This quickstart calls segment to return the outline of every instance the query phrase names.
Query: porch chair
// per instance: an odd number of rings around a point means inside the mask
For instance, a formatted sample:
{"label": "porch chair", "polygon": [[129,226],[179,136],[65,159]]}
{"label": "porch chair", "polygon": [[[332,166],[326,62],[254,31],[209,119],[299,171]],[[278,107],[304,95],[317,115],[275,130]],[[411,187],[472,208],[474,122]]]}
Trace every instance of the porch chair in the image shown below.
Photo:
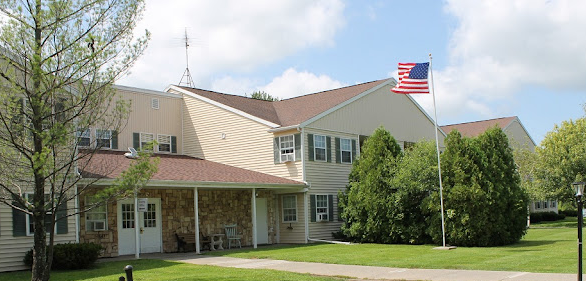
{"label": "porch chair", "polygon": [[237,232],[237,224],[233,224],[229,225],[224,225],[224,226],[226,237],[228,241],[228,247],[230,250],[232,241],[237,241],[240,248],[241,248],[241,241],[242,235],[239,235]]}

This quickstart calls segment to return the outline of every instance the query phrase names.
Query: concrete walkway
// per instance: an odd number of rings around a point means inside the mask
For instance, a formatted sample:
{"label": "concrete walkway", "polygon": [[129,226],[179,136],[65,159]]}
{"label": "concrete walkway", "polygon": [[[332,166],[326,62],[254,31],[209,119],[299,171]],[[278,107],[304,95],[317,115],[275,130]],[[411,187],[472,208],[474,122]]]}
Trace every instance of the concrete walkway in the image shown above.
{"label": "concrete walkway", "polygon": [[[577,279],[576,274],[562,274],[540,273],[469,270],[425,269],[409,269],[371,266],[345,265],[316,263],[261,259],[249,259],[200,255],[193,253],[166,253],[164,254],[145,254],[140,257],[144,259],[156,259],[169,260],[201,265],[211,265],[225,267],[256,269],[268,269],[327,276],[345,276],[353,278],[372,280],[417,280],[450,281],[565,281],[573,281]],[[132,260],[135,256],[124,256],[116,258],[101,259],[101,261],[126,260]]]}

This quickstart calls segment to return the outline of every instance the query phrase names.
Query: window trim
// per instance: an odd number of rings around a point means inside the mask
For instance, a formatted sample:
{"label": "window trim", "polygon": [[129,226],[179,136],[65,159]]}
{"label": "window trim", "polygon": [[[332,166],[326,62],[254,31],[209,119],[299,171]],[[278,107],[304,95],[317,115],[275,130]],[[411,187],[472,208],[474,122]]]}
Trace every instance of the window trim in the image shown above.
{"label": "window trim", "polygon": [[[313,160],[317,162],[327,162],[328,157],[327,156],[327,146],[328,148],[327,137],[324,135],[319,135],[315,134],[314,136],[313,134],[313,143],[314,155],[313,153],[314,158]],[[317,150],[319,149],[323,149],[324,153],[323,152],[324,158],[322,161],[321,159],[317,159]],[[317,138],[323,138],[324,147],[318,147],[317,144]]]}
{"label": "window trim", "polygon": [[[154,141],[155,139],[155,134],[153,133],[140,132],[139,135],[139,143],[141,151],[143,148],[143,143],[145,144],[151,141]],[[152,137],[151,140],[147,141],[143,141],[143,135],[150,135]],[[154,151],[154,146],[153,149]]]}
{"label": "window trim", "polygon": [[[162,153],[172,153],[173,149],[172,144],[172,137],[171,135],[163,134],[157,134],[157,152]],[[163,144],[168,144],[169,146],[169,151],[161,151],[160,149],[160,145]],[[165,137],[168,137],[168,143],[164,143],[158,138],[162,136]]]}
{"label": "window trim", "polygon": [[[315,208],[316,222],[326,222],[330,220],[329,207],[329,201],[328,194],[315,194]],[[319,197],[324,197],[325,199],[325,207],[319,207],[318,205],[320,201]],[[326,219],[320,219],[320,215],[322,215],[324,214],[326,215]],[[323,212],[319,212],[318,209],[325,209],[325,213]]]}
{"label": "window trim", "polygon": [[[92,129],[90,128],[86,128],[88,129],[78,129],[76,130],[77,146],[87,148],[87,147],[91,147],[92,141],[91,134],[92,136]],[[88,145],[82,145],[80,139],[82,138],[87,138],[88,140]],[[86,132],[87,132],[87,136],[84,136]]]}
{"label": "window trim", "polygon": [[[352,139],[344,138],[340,138],[340,163],[345,164],[352,164],[353,161],[352,156]],[[350,162],[344,161],[344,157],[343,156],[344,152],[349,152],[350,156]],[[349,150],[346,150],[342,147],[344,147],[343,143],[344,141],[348,141],[349,143]]]}
{"label": "window trim", "polygon": [[[97,148],[102,149],[113,149],[113,142],[112,138],[113,138],[114,131],[109,129],[95,129],[95,137],[96,141],[95,141]],[[108,147],[104,146],[100,146],[99,143],[100,140],[107,140],[109,145]],[[104,135],[104,132],[108,132],[109,136],[108,138],[104,138],[100,136]]]}
{"label": "window trim", "polygon": [[[25,214],[25,223],[26,221],[25,228],[25,232],[27,237],[31,237],[34,236],[34,230],[32,230],[31,225],[32,224],[31,219],[32,214]],[[27,202],[29,200],[29,196],[33,196],[35,194],[31,193],[25,193],[25,198]],[[55,221],[55,223],[53,231],[56,236],[57,233],[57,221]],[[46,212],[45,215],[45,225],[46,223],[46,216],[49,215],[53,216],[53,212]],[[50,196],[49,192],[44,194],[46,196]],[[47,230],[46,234],[51,234]]]}
{"label": "window trim", "polygon": [[[85,211],[84,215],[85,217],[85,231],[88,232],[93,232],[106,231],[109,229],[108,224],[108,205],[104,204],[105,211],[96,212],[97,208],[93,208],[90,210]],[[99,230],[95,230],[95,228],[89,229],[87,224],[91,221],[93,222],[97,221],[101,221],[99,220],[89,220],[87,216],[93,214],[104,214],[106,216],[105,217],[103,221],[104,225],[104,229]],[[85,196],[85,205],[94,204],[98,202],[93,202],[91,201],[95,201],[95,197],[87,196]]]}
{"label": "window trim", "polygon": [[[289,135],[279,136],[279,156],[280,163],[285,163],[290,161],[293,162],[295,161],[295,136],[292,134]],[[290,137],[292,141],[284,141],[287,142],[291,142],[291,146],[286,146],[288,147],[283,148],[283,138],[287,138]],[[285,149],[291,149],[291,153],[283,153],[284,148]],[[283,156],[287,157],[287,161],[283,161]],[[290,156],[293,159],[289,159]]]}
{"label": "window trim", "polygon": [[[298,222],[297,197],[296,195],[283,195],[281,199],[282,218],[282,222],[285,223],[294,223]],[[294,209],[295,211],[295,220],[286,220],[285,210],[287,209],[288,210]],[[285,199],[286,197],[291,198],[293,198],[294,202],[294,208],[285,208]]]}

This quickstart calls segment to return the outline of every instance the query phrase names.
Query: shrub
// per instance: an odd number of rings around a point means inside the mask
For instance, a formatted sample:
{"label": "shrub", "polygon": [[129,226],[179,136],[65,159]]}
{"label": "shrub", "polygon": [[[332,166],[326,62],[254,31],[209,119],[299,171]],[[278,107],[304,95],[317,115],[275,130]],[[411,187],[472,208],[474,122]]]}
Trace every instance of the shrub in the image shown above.
{"label": "shrub", "polygon": [[[69,243],[65,244],[54,244],[52,269],[68,270],[75,269],[84,269],[88,268],[95,263],[103,249],[101,245],[93,243]],[[32,266],[33,259],[32,256],[32,249],[26,253],[23,262],[28,266]]]}
{"label": "shrub", "polygon": [[554,212],[538,212],[534,213],[530,213],[530,219],[531,223],[537,223],[543,221],[554,221],[561,220],[565,219],[566,215],[562,214],[558,214]]}
{"label": "shrub", "polygon": [[565,215],[567,217],[577,217],[577,210],[575,209],[565,209],[563,210],[559,210],[558,213],[561,214]]}

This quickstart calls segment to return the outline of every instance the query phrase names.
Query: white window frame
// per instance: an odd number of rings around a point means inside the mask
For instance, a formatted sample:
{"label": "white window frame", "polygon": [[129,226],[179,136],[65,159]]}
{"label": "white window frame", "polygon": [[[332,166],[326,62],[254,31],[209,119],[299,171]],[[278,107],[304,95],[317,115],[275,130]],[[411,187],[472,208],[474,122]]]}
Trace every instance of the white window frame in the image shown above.
{"label": "white window frame", "polygon": [[[142,132],[140,133],[139,134],[139,138],[140,148],[143,149],[143,146],[147,143],[155,140],[155,134],[153,133],[146,133]],[[147,136],[150,136],[150,139],[147,138]],[[154,150],[154,147],[153,148]]]}
{"label": "white window frame", "polygon": [[[95,207],[85,212],[86,224],[86,229],[85,227],[86,232],[108,231],[108,211],[107,204],[103,204],[98,207]],[[97,203],[97,201],[95,197],[86,196],[85,200],[86,206]],[[104,215],[104,219],[88,219],[92,215]],[[95,223],[99,223],[101,221],[105,227],[101,229],[95,229]],[[94,226],[90,227],[90,225],[91,224]],[[101,208],[105,208],[102,211]]]}
{"label": "white window frame", "polygon": [[[326,162],[327,160],[327,137],[323,135],[314,135],[314,141],[313,139],[314,145],[314,159],[312,160],[317,161]],[[318,149],[322,149],[323,151],[324,159],[319,159],[317,158],[318,152],[317,154]],[[323,146],[319,146],[318,148],[318,138],[321,139],[323,138]]]}
{"label": "white window frame", "polygon": [[[352,164],[352,140],[350,139],[340,138],[340,163],[351,164]],[[351,160],[349,162],[345,161],[343,156],[344,154],[344,152],[348,152],[350,155],[349,159]],[[344,142],[346,141],[348,142],[347,146],[348,146],[346,150]]]}
{"label": "white window frame", "polygon": [[[95,131],[96,145],[98,148],[103,149],[112,149],[113,144],[112,143],[113,130],[101,129],[96,129]],[[106,140],[108,144],[108,146],[100,146],[100,140]]]}
{"label": "white window frame", "polygon": [[[157,136],[157,148],[158,152],[165,153],[172,153],[173,150],[171,140],[172,136],[171,135],[159,134]],[[167,145],[169,146],[169,150],[168,151],[162,150],[160,149],[161,145]],[[166,138],[168,138],[168,142],[165,141],[161,139],[161,137]]]}
{"label": "white window frame", "polygon": [[[316,222],[323,221],[329,221],[330,216],[329,211],[329,204],[328,195],[326,194],[316,194],[315,200],[316,204],[315,213],[316,211]],[[320,202],[323,203],[325,202],[325,207],[324,206],[320,206]],[[319,199],[323,197],[324,199],[325,197],[325,201],[323,199]],[[325,219],[324,217],[325,214]]]}
{"label": "white window frame", "polygon": [[[282,201],[282,213],[283,223],[292,223],[297,222],[297,216],[298,218],[297,209],[297,196],[295,195],[283,195],[281,199]],[[286,207],[285,204],[286,198],[292,198],[293,200],[293,206],[295,207]],[[293,214],[286,214],[285,210],[294,210],[294,213],[295,219],[293,220],[288,220],[287,217],[293,215]]]}
{"label": "white window frame", "polygon": [[[92,142],[91,135],[91,131],[93,131],[89,128],[87,129],[80,129],[76,130],[77,144],[78,146],[83,147],[90,147]],[[88,145],[82,145],[80,139],[82,138],[87,138],[88,140]]]}
{"label": "white window frame", "polygon": [[[290,161],[295,161],[295,139],[294,135],[288,135],[284,136],[280,136],[279,139],[279,150],[280,162],[282,163]],[[290,141],[291,145],[292,146],[283,146],[283,143],[289,143]],[[292,138],[289,141],[288,138]]]}
{"label": "white window frame", "polygon": [[[25,216],[26,226],[26,236],[34,236],[34,232],[31,226],[32,223],[30,214],[26,214]],[[25,193],[25,198],[27,202],[29,200],[29,196],[32,197],[33,195],[33,193]],[[45,224],[46,222],[46,217],[53,214],[51,213],[53,212],[46,212],[45,215]],[[54,233],[57,234],[57,222],[55,222]],[[50,194],[48,193],[43,194],[46,196],[50,196]],[[50,234],[50,232],[47,232],[47,234]]]}

